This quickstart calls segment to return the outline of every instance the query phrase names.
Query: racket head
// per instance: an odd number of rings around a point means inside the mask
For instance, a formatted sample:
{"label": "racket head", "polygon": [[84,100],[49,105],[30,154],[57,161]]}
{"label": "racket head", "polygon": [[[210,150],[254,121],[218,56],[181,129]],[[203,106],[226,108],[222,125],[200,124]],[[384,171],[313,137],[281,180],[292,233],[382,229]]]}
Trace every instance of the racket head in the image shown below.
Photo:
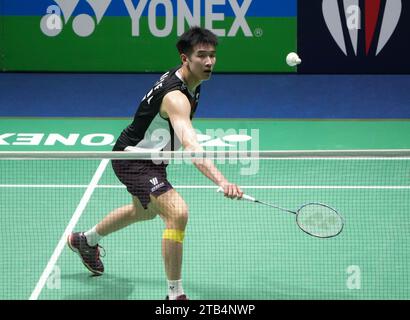
{"label": "racket head", "polygon": [[329,238],[334,237],[338,235],[342,232],[344,225],[344,221],[342,217],[337,210],[327,205],[320,203],[308,203],[301,206],[296,212],[296,221],[300,229],[301,229],[306,233],[312,236],[320,238]]}

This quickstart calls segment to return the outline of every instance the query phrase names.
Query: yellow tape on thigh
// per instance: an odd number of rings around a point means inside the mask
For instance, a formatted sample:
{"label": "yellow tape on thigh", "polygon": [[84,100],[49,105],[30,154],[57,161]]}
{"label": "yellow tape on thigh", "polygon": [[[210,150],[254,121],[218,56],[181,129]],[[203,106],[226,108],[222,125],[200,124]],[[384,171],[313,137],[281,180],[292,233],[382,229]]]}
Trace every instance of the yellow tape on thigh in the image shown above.
{"label": "yellow tape on thigh", "polygon": [[182,243],[184,239],[184,231],[173,229],[165,229],[163,235],[163,239],[176,241],[177,242]]}

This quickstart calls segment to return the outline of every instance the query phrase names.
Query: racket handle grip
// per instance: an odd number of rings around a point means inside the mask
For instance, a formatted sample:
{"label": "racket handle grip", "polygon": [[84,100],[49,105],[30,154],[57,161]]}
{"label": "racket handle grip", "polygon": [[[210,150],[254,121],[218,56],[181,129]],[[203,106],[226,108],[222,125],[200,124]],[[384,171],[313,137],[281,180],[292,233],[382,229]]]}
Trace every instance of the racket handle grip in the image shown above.
{"label": "racket handle grip", "polygon": [[[242,199],[253,202],[257,201],[256,200],[256,199],[248,195],[244,194],[243,193]],[[222,187],[219,187],[217,190],[217,192],[222,193],[224,192]]]}

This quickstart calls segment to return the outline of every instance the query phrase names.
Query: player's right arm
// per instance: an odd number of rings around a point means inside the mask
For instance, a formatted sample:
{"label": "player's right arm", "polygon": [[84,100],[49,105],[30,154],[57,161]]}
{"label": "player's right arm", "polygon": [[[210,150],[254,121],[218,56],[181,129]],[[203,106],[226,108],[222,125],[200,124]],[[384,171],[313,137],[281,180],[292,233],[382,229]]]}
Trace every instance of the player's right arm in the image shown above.
{"label": "player's right arm", "polygon": [[[203,150],[202,146],[198,143],[195,130],[194,129],[190,117],[191,106],[186,96],[179,91],[172,91],[165,95],[162,102],[161,109],[161,113],[166,115],[170,120],[175,133],[181,142],[185,151],[202,152]],[[216,184],[224,189],[225,196],[232,198],[242,198],[243,193],[237,185],[230,183],[216,167],[210,159],[193,159],[193,163],[198,169],[202,173]]]}

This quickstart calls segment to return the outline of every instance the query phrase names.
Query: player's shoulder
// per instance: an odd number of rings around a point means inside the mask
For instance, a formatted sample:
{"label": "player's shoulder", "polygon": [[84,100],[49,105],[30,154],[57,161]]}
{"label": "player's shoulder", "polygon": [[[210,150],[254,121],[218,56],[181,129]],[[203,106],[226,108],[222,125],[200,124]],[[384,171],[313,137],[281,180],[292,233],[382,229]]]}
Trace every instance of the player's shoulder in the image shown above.
{"label": "player's shoulder", "polygon": [[191,107],[188,98],[181,91],[175,90],[167,93],[162,100],[161,109],[164,112],[170,117],[180,115],[178,116],[186,115],[190,115]]}
{"label": "player's shoulder", "polygon": [[164,96],[163,102],[167,104],[174,105],[188,104],[189,106],[189,102],[185,94],[182,92],[178,90],[174,90],[166,93]]}

